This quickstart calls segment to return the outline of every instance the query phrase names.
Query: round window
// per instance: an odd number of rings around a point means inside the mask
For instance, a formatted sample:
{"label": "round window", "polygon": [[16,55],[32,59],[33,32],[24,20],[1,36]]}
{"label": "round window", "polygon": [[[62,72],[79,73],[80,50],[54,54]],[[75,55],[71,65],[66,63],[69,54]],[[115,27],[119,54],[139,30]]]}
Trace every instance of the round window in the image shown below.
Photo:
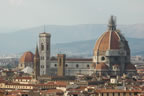
{"label": "round window", "polygon": [[101,60],[104,61],[105,59],[105,57],[101,57]]}
{"label": "round window", "polygon": [[65,67],[68,67],[68,64],[66,64]]}

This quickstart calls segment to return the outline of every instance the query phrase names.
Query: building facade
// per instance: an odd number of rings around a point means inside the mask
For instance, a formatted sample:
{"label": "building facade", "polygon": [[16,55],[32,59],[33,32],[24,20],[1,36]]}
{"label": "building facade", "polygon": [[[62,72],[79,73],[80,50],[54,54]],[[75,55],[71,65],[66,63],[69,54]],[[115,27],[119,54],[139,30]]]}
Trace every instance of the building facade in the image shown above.
{"label": "building facade", "polygon": [[[65,76],[75,76],[79,74],[87,75],[92,74],[93,70],[92,68],[91,70],[92,59],[87,59],[89,58],[85,59],[87,58],[83,59],[85,58],[81,59],[83,58],[66,58],[65,61]],[[58,65],[57,58],[51,58],[51,65],[50,66],[51,70],[50,68],[51,72],[51,75],[56,75],[58,69]]]}

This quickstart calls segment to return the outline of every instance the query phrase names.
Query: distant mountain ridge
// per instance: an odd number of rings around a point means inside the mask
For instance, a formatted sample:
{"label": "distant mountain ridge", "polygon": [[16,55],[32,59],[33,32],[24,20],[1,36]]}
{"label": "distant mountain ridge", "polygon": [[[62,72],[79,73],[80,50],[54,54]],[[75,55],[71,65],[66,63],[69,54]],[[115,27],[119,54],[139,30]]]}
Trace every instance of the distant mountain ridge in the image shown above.
{"label": "distant mountain ridge", "polygon": [[[91,43],[91,45],[87,45],[86,43],[90,41],[91,42],[96,42],[96,38],[98,38],[103,32],[107,31],[107,25],[103,24],[84,24],[82,25],[73,25],[69,26],[57,25],[46,25],[46,32],[50,32],[52,37],[51,36],[52,49],[53,51],[51,52],[59,52],[63,50],[64,49],[60,47],[62,46],[66,46],[69,43],[68,47],[69,46],[71,46],[71,47],[69,47],[70,51],[68,50],[68,49],[64,51],[68,51],[71,55],[71,51],[74,53],[74,52],[72,50],[74,50],[73,48],[77,49],[77,54],[79,54],[80,51],[85,51],[79,45],[82,43],[83,48],[88,49],[88,48],[91,49],[94,44],[95,43]],[[21,54],[26,51],[31,50],[33,50],[38,42],[39,42],[38,37],[39,33],[43,32],[43,26],[39,26],[39,27],[32,28],[21,30],[20,31],[0,34],[0,43],[1,45],[0,50],[0,54],[8,54],[12,53],[17,54]],[[135,47],[130,49],[132,49],[132,53],[139,52],[143,51],[144,45],[142,41],[143,41],[144,35],[144,24],[137,24],[135,25],[120,25],[119,24],[118,29],[120,29],[125,36],[126,37],[130,38],[129,42],[131,42],[130,46]],[[73,42],[74,42],[73,46],[72,46],[71,45],[73,43],[70,43],[68,42]],[[83,50],[79,50],[78,52],[78,49],[82,49]],[[80,42],[79,44],[75,42]],[[86,54],[86,51],[85,53],[82,54]],[[142,39],[137,39],[140,38]],[[91,53],[92,55],[92,50]],[[64,44],[65,42],[66,44]]]}
{"label": "distant mountain ridge", "polygon": [[[56,44],[52,45],[52,55],[54,55],[54,57],[57,53],[61,53],[61,52],[69,55],[75,57],[75,56],[88,57],[92,57],[93,55],[93,49],[95,45],[96,41],[96,39],[91,40],[81,41],[76,42],[66,43]],[[127,39],[130,47],[131,53],[131,55],[135,56],[136,55],[140,55],[144,56],[144,42],[143,44],[144,39],[128,38]]]}

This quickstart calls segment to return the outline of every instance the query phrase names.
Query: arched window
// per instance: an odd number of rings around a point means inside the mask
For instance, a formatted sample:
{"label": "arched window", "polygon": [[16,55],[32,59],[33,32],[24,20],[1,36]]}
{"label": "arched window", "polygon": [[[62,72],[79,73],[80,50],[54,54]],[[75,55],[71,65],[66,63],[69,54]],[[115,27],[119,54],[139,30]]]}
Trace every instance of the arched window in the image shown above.
{"label": "arched window", "polygon": [[47,56],[47,59],[49,59],[49,56]]}
{"label": "arched window", "polygon": [[68,64],[66,64],[65,67],[68,67]]}
{"label": "arched window", "polygon": [[49,45],[47,43],[47,50],[49,50]]}
{"label": "arched window", "polygon": [[76,64],[76,68],[80,67],[78,66],[80,65]]}
{"label": "arched window", "polygon": [[87,68],[89,68],[89,64],[88,63]]}
{"label": "arched window", "polygon": [[62,62],[62,58],[59,58],[59,66],[61,66]]}
{"label": "arched window", "polygon": [[44,49],[44,45],[42,43],[41,45],[41,51],[45,50]]}
{"label": "arched window", "polygon": [[44,60],[44,56],[41,56],[41,60]]}
{"label": "arched window", "polygon": [[44,65],[41,65],[41,68],[44,68]]}

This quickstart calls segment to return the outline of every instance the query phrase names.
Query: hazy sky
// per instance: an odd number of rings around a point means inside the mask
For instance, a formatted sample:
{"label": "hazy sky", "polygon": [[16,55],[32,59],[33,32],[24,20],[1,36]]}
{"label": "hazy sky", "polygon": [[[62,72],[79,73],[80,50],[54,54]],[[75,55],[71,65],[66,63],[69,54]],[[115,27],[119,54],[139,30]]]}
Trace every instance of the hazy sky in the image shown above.
{"label": "hazy sky", "polygon": [[38,26],[45,24],[64,25],[83,24],[107,24],[107,22],[111,14],[116,15],[118,20],[117,20],[119,24],[133,24],[144,23],[144,0],[0,0],[0,28],[8,28],[15,29],[15,28],[19,29],[24,28],[28,28]]}

